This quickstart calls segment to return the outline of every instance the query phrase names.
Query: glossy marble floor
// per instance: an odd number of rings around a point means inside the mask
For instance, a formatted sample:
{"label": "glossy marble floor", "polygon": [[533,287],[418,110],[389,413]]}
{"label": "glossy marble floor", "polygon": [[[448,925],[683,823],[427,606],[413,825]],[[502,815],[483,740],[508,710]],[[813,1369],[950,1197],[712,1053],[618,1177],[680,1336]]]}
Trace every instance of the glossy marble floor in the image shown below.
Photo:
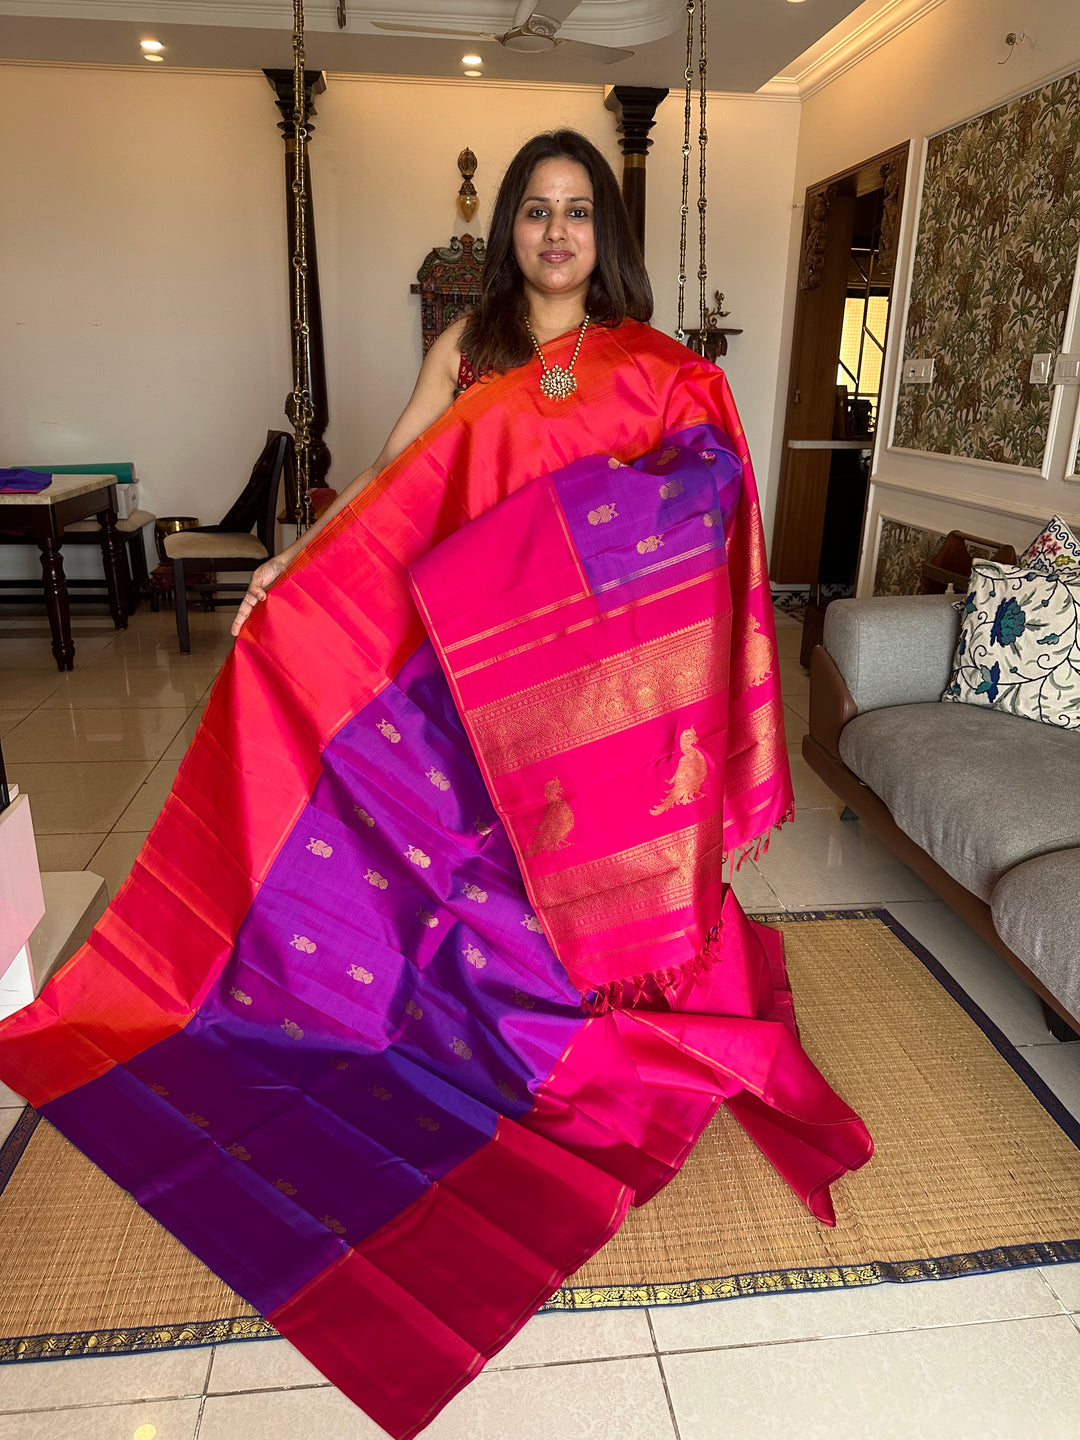
{"label": "glossy marble floor", "polygon": [[[913,1440],[1074,1440],[1080,1433],[1080,1265],[855,1291],[754,1298],[698,1306],[536,1318],[425,1434],[432,1440]],[[11,774],[31,796],[42,870],[92,868],[116,890],[165,796],[218,666],[228,651],[228,614],[192,616],[193,654],[178,655],[171,613],[138,614],[126,634],[115,635],[106,617],[77,619],[77,670],[63,677],[53,667],[44,620],[0,616],[0,731]],[[183,1352],[0,1366],[0,1440],[377,1440],[382,1434],[281,1340]],[[1080,1044],[1061,1046],[1045,1030],[1037,1003],[1011,972],[906,869],[855,824],[840,823],[834,798],[806,767],[797,750],[807,715],[807,680],[798,663],[799,626],[781,617],[779,628],[799,819],[777,837],[768,856],[739,872],[737,889],[749,909],[884,905],[962,981],[1065,1102],[1080,1116]],[[17,1098],[0,1087],[0,1138],[18,1115]]]}

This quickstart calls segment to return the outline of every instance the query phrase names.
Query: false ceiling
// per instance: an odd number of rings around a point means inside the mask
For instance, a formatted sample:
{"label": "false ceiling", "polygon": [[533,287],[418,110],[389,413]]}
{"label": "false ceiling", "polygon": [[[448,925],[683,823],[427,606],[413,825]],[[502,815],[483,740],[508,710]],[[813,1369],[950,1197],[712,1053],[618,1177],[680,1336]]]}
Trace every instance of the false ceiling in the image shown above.
{"label": "false ceiling", "polygon": [[[581,0],[559,29],[559,38],[634,51],[612,65],[563,45],[541,54],[519,54],[490,40],[391,33],[378,25],[406,25],[446,31],[505,33],[513,25],[517,0],[344,0],[345,29],[338,28],[338,0],[306,0],[307,67],[335,72],[443,77],[461,76],[463,52],[481,54],[483,78],[519,82],[619,84],[678,88],[684,85],[686,0]],[[7,60],[141,65],[140,39],[151,37],[163,41],[165,67],[250,69],[291,65],[291,0],[29,0],[0,0],[0,53]],[[709,89],[747,94],[763,86],[858,7],[858,0],[708,0]]]}

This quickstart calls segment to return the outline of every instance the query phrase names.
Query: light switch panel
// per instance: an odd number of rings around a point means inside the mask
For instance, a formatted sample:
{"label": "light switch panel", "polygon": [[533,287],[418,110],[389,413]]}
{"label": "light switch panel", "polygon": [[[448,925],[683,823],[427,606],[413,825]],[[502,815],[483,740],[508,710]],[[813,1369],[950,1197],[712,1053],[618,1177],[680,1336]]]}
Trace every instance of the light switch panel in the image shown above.
{"label": "light switch panel", "polygon": [[1052,365],[1054,357],[1052,353],[1037,354],[1032,357],[1029,380],[1033,384],[1044,384],[1049,383]]}
{"label": "light switch panel", "polygon": [[935,363],[933,358],[918,358],[914,359],[906,359],[903,364],[902,380],[907,383],[916,383],[929,384],[933,381]]}
{"label": "light switch panel", "polygon": [[1080,354],[1059,354],[1055,363],[1053,375],[1053,385],[1058,386],[1066,386],[1075,387],[1080,385]]}

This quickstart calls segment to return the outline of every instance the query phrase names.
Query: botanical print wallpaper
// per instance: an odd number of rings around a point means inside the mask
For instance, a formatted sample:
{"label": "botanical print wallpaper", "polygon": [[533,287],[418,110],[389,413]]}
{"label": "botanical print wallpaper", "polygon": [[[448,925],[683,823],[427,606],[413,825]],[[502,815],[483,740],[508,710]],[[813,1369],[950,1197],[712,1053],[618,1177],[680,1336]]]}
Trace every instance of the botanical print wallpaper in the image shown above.
{"label": "botanical print wallpaper", "polygon": [[915,526],[906,525],[887,518],[882,521],[873,594],[878,595],[911,595],[920,593],[922,581],[922,563],[940,550],[946,538],[944,534]]}
{"label": "botanical print wallpaper", "polygon": [[932,384],[902,383],[892,443],[900,447],[1036,468],[1042,465],[1053,390],[1028,381],[1033,354],[1060,351],[1080,237],[1080,72],[1076,72],[933,138],[929,143],[904,347],[905,359],[935,358]]}

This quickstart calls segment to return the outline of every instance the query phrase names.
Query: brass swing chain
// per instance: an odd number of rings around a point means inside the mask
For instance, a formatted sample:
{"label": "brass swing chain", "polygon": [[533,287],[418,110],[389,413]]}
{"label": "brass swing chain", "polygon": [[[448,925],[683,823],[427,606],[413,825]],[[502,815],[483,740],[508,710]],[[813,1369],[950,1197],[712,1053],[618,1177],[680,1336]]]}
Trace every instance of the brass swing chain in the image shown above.
{"label": "brass swing chain", "polygon": [[295,248],[293,256],[294,314],[293,390],[286,411],[293,424],[298,513],[296,519],[299,532],[308,529],[313,522],[311,495],[311,426],[314,414],[309,371],[309,349],[310,333],[307,280],[308,276],[306,223],[308,158],[307,108],[305,101],[305,76],[304,17],[303,0],[294,0],[294,22],[293,43],[294,65],[293,117],[295,134],[293,183]]}
{"label": "brass swing chain", "polygon": [[706,288],[708,273],[706,253],[707,239],[707,23],[707,0],[687,0],[687,41],[686,46],[683,160],[680,218],[680,235],[676,340],[686,343],[685,309],[687,242],[687,226],[689,207],[689,164],[691,149],[690,141],[693,106],[695,15],[699,17],[698,30],[699,126],[698,135],[699,159],[699,194],[697,205],[699,216],[699,324],[696,347],[702,343],[701,338],[710,322],[706,299]]}
{"label": "brass swing chain", "polygon": [[676,339],[684,343],[686,334],[684,326],[687,239],[690,139],[692,103],[694,20],[697,0],[686,0],[687,28],[686,61],[684,72],[685,87],[684,138],[682,153],[683,160],[682,171],[680,243],[678,282]]}

